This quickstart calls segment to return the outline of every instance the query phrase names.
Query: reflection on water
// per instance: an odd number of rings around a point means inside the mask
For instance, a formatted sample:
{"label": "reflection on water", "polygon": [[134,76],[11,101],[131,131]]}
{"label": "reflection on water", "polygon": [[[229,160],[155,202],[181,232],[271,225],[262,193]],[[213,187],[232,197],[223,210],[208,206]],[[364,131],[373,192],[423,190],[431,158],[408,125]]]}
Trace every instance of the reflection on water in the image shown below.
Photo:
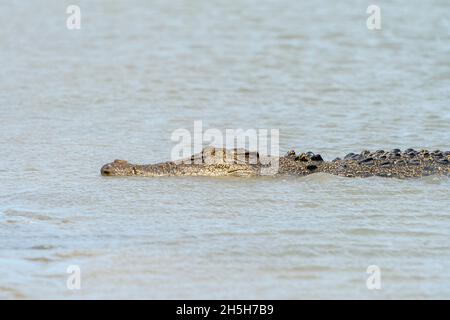
{"label": "reflection on water", "polygon": [[[117,157],[141,164],[169,159],[172,146],[170,135],[176,128],[192,128],[194,120],[202,120],[204,128],[279,128],[282,153],[293,146],[298,150],[319,152],[328,159],[364,149],[423,148],[449,150],[450,96],[449,33],[445,27],[450,5],[444,1],[404,3],[400,1],[380,2],[383,24],[380,32],[366,30],[366,1],[301,3],[297,1],[112,1],[78,1],[82,11],[82,30],[67,31],[65,8],[59,1],[46,0],[34,3],[8,1],[0,5],[0,58],[4,75],[0,80],[0,258],[0,298],[444,298],[450,296],[449,282],[450,252],[449,179],[433,177],[415,180],[349,179],[320,174],[301,178],[200,178],[110,179],[99,176],[99,167]],[[67,266],[79,265],[82,272],[82,291],[66,289]],[[366,288],[367,266],[378,265],[381,269],[382,289],[374,292]]]}

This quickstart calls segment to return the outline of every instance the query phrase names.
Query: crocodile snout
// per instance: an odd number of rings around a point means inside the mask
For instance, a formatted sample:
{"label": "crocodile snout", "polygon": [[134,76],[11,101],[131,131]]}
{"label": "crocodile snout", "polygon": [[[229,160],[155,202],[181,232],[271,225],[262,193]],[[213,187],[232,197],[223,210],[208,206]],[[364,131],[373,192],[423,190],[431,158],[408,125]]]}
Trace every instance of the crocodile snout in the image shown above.
{"label": "crocodile snout", "polygon": [[127,176],[135,174],[134,167],[130,165],[127,161],[123,160],[114,160],[114,162],[106,164],[101,168],[101,175],[106,176]]}
{"label": "crocodile snout", "polygon": [[111,165],[108,164],[104,165],[101,169],[101,175],[106,176],[108,176],[112,174],[113,172]]}

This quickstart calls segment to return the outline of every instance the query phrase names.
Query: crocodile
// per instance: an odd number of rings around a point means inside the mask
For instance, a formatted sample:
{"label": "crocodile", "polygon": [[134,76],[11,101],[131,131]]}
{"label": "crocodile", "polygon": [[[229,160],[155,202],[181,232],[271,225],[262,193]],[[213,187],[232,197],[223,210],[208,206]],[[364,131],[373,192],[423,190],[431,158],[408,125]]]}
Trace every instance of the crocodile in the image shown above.
{"label": "crocodile", "polygon": [[101,176],[145,176],[149,177],[166,176],[238,176],[289,175],[303,176],[315,173],[324,173],[347,177],[368,177],[373,176],[399,178],[414,178],[432,175],[450,176],[450,151],[445,151],[436,150],[431,152],[427,150],[417,151],[411,148],[405,150],[395,149],[388,151],[381,150],[373,151],[366,150],[359,153],[350,153],[342,158],[337,158],[331,161],[325,161],[320,154],[316,154],[312,152],[300,153],[291,150],[283,156],[278,156],[261,155],[257,152],[252,152],[245,149],[231,149],[211,147],[206,147],[199,153],[185,159],[146,165],[131,164],[124,160],[118,160],[104,165],[101,169]]}

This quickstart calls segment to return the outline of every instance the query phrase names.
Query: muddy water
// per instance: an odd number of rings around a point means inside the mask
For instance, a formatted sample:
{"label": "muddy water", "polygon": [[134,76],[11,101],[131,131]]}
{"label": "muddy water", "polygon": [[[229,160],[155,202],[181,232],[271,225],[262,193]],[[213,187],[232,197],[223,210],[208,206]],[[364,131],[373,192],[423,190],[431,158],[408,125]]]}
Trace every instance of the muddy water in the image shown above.
{"label": "muddy water", "polygon": [[[366,1],[304,3],[299,1],[78,1],[82,14],[81,30],[66,30],[66,2],[43,0],[39,1],[3,1],[0,5],[0,62],[0,298],[424,298],[450,298],[450,204],[449,179],[432,177],[416,180],[350,179],[321,175],[298,178],[204,178],[110,179],[99,176],[100,165],[119,157],[141,164],[167,160],[174,145],[169,136],[177,128],[191,129],[195,120],[202,120],[204,128],[279,128],[281,153],[294,146],[299,151],[318,151],[327,159],[365,149],[422,148],[450,150],[450,41],[449,4],[445,1],[410,1],[407,6],[401,1],[377,1],[382,10],[382,30],[370,32],[366,27]],[[367,266],[376,264],[381,270],[381,290],[367,290]],[[80,266],[82,290],[67,290],[67,269],[71,265]]]}

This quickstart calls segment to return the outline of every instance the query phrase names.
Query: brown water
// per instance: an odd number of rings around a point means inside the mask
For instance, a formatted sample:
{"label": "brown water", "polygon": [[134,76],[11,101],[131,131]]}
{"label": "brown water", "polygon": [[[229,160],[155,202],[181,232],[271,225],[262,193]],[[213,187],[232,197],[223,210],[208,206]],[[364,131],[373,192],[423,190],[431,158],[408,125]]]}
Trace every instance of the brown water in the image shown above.
{"label": "brown water", "polygon": [[[319,151],[326,159],[365,149],[422,148],[450,150],[450,4],[446,1],[376,1],[382,11],[382,31],[370,31],[366,28],[367,2],[302,1],[76,1],[82,12],[81,30],[66,29],[66,2],[46,0],[36,1],[1,1],[0,6],[0,122],[0,298],[430,298],[450,298],[450,179],[431,177],[415,180],[349,179],[317,174],[303,178],[204,178],[110,179],[99,176],[100,165],[119,157],[141,164],[169,159],[173,145],[169,135],[177,128],[192,129],[193,121],[202,119],[204,128],[279,128],[281,153],[294,146],[299,151]],[[81,291],[66,288],[68,265],[79,265],[82,275]],[[367,290],[367,266],[376,264],[381,270],[381,290]]]}

